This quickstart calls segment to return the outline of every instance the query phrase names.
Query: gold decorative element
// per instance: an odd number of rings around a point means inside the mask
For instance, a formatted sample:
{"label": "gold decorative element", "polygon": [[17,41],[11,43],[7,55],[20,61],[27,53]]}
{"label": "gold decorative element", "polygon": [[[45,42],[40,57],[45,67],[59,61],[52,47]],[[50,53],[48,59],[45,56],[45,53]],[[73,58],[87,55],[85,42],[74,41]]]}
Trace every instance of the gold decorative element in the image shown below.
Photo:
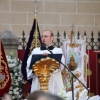
{"label": "gold decorative element", "polygon": [[[1,54],[2,56],[1,50],[0,51],[0,74],[3,68],[1,66],[1,60],[2,58]],[[1,49],[1,40],[0,42],[0,49]]]}
{"label": "gold decorative element", "polygon": [[70,77],[70,74],[67,70],[66,72],[66,68],[65,68],[61,71],[62,75],[63,76],[64,76],[68,78]]}
{"label": "gold decorative element", "polygon": [[95,95],[94,93],[89,92],[88,96],[91,97]]}
{"label": "gold decorative element", "polygon": [[69,44],[71,45],[69,46],[73,48],[78,47],[78,44],[72,43],[73,44]]}
{"label": "gold decorative element", "polygon": [[74,88],[78,88],[79,90],[79,92],[81,92],[85,89],[84,88],[81,84],[79,84]]}
{"label": "gold decorative element", "polygon": [[5,75],[3,75],[2,71],[4,68],[3,69],[1,65],[0,67],[0,83],[4,81],[5,77]]}
{"label": "gold decorative element", "polygon": [[31,43],[31,47],[29,48],[30,50],[29,56],[30,55],[33,49],[40,46],[39,33],[38,32],[37,23],[37,19],[35,17],[36,21],[36,23],[35,27],[36,25],[35,30],[33,35],[33,39]]}
{"label": "gold decorative element", "polygon": [[92,71],[89,69],[87,69],[87,74],[88,76],[92,75]]}
{"label": "gold decorative element", "polygon": [[63,81],[64,84],[65,79],[70,77],[70,73],[69,75],[68,70],[67,72],[65,67],[61,72]]}
{"label": "gold decorative element", "polygon": [[[1,39],[0,42],[0,89],[4,89],[8,82],[10,78],[9,79],[9,74],[7,69],[7,65],[5,61],[3,59],[1,49]],[[3,63],[3,67],[2,65]]]}
{"label": "gold decorative element", "polygon": [[[70,74],[67,70],[66,72],[66,69],[64,68],[61,73],[62,73],[63,81],[65,77],[66,78],[67,78],[70,83],[71,83],[72,80],[70,78]],[[79,78],[81,75],[82,74],[78,71],[77,71],[74,73],[77,78]],[[72,90],[70,85],[67,89],[69,91],[71,91]],[[73,82],[76,82],[76,79],[74,77]],[[77,88],[79,86],[74,87]]]}
{"label": "gold decorative element", "polygon": [[32,67],[33,70],[37,76],[39,80],[40,84],[40,90],[42,90],[46,92],[48,91],[48,85],[51,74],[52,73],[57,69],[59,68],[59,64],[56,60],[49,57],[45,57],[47,58],[42,58],[41,60],[36,62]]}
{"label": "gold decorative element", "polygon": [[[5,61],[3,60],[1,60],[0,64],[2,62],[4,64],[5,70],[4,68],[5,73],[3,75],[2,69],[3,71],[3,66],[0,66],[0,76],[5,76],[3,78],[0,78],[0,89],[4,89],[7,84],[9,80],[9,74],[7,70],[7,65]],[[6,74],[7,75],[5,75],[5,74]]]}
{"label": "gold decorative element", "polygon": [[75,71],[75,76],[79,78],[81,75],[81,74],[78,70],[76,73]]}
{"label": "gold decorative element", "polygon": [[78,100],[79,96],[79,91],[77,91],[76,96],[77,99],[75,100]]}
{"label": "gold decorative element", "polygon": [[85,88],[84,87],[81,83],[78,83],[77,87],[76,85],[74,89],[77,89],[77,93],[76,94],[77,100],[78,100],[79,96],[80,93],[81,95],[82,90],[83,92]]}
{"label": "gold decorative element", "polygon": [[87,82],[87,64],[88,58],[87,60],[87,55],[84,55],[84,59],[83,57],[84,63],[84,81]]}

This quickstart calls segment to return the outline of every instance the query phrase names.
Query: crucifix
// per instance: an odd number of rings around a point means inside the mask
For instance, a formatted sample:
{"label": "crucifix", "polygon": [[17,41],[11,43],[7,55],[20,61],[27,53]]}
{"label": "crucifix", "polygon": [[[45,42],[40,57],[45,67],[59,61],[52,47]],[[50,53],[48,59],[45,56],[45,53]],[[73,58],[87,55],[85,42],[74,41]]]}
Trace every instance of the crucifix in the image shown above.
{"label": "crucifix", "polygon": [[73,29],[75,26],[72,22],[71,28],[72,26],[72,32],[73,30]]}
{"label": "crucifix", "polygon": [[72,27],[71,25],[72,29],[70,36],[70,46],[73,47],[73,45],[75,42],[75,38],[73,29],[75,26],[72,22]]}

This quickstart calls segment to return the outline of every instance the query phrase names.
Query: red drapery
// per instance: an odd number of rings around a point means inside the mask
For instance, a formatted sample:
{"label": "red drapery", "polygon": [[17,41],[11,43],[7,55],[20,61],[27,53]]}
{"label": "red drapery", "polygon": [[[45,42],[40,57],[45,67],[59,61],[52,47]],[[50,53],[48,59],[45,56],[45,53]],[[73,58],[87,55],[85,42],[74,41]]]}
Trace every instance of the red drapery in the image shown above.
{"label": "red drapery", "polygon": [[99,87],[100,81],[100,67],[98,63],[98,53],[95,52],[95,50],[87,50],[87,53],[89,57],[88,68],[92,71],[92,75],[90,76],[88,76],[88,85],[87,83],[88,87],[89,89],[90,87],[90,93],[93,93],[95,95],[100,95],[100,85]]}

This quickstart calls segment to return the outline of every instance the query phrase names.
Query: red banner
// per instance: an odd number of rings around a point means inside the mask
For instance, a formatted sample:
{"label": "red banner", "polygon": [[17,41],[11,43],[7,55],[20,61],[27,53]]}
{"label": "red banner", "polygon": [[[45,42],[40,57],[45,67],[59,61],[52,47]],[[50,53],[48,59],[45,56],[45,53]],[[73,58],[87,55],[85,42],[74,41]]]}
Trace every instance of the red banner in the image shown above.
{"label": "red banner", "polygon": [[88,79],[88,87],[90,90],[90,96],[99,95],[100,95],[100,85],[99,87],[100,81],[100,73],[99,75],[100,71],[98,64],[98,59],[97,55],[99,55],[94,51],[96,50],[87,50],[87,53],[89,57],[88,68],[89,70],[90,68],[91,74],[91,75],[87,77]]}
{"label": "red banner", "polygon": [[[31,86],[30,85],[28,82],[25,84],[24,93],[24,95],[27,97],[29,91]],[[18,50],[18,57],[22,62],[25,52],[25,50]]]}
{"label": "red banner", "polygon": [[3,46],[1,40],[0,41],[0,96],[1,98],[4,94],[9,92],[9,89],[11,85],[11,80],[10,73],[7,61],[6,57]]}

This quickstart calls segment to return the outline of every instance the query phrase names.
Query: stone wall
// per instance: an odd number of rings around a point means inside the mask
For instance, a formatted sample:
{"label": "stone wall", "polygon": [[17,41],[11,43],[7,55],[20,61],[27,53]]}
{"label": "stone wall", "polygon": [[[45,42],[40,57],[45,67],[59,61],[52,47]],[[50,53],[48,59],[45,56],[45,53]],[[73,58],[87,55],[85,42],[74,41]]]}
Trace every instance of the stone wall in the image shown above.
{"label": "stone wall", "polygon": [[0,33],[0,38],[2,41],[6,55],[9,55],[12,51],[14,53],[14,57],[15,55],[17,59],[18,57],[18,46],[19,44],[18,37],[10,31],[8,30],[4,31],[1,35]]}
{"label": "stone wall", "polygon": [[[79,30],[82,36],[83,35],[85,30],[87,32],[88,36],[90,35],[92,31],[95,33],[95,38],[97,35],[98,31],[100,31],[100,0],[40,0],[38,4],[37,11],[38,9],[38,14],[37,14],[40,31],[42,33],[43,30],[48,29],[52,30],[55,34],[59,31],[61,35],[65,30],[67,34],[70,34],[70,32],[72,28],[70,27],[72,23],[75,24],[74,30],[76,34]],[[0,0],[0,29],[1,33],[5,31],[5,30],[9,30],[11,31],[18,36],[21,36],[23,29],[25,32],[26,36],[29,36],[29,33],[31,29],[34,17],[34,4],[33,0]]]}

